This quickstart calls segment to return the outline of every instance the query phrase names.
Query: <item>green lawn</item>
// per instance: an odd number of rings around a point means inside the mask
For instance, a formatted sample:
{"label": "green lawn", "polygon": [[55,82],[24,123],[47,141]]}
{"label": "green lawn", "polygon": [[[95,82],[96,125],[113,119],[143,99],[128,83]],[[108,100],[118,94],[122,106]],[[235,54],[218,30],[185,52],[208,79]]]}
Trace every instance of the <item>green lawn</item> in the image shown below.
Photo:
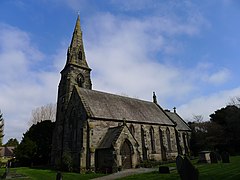
{"label": "green lawn", "polygon": [[[39,169],[33,169],[25,167],[22,167],[18,168],[12,168],[11,167],[10,172],[19,174],[24,175],[27,177],[25,178],[20,178],[18,179],[25,180],[46,180],[52,180],[56,179],[56,171]],[[63,172],[62,174],[64,180],[72,180],[77,179],[86,180],[91,179],[97,177],[103,176],[103,174],[97,174],[93,173],[89,174],[85,174],[73,173]],[[0,173],[3,174],[5,170],[6,169],[1,169]]]}
{"label": "green lawn", "polygon": [[[198,168],[200,176],[199,177],[200,180],[223,180],[221,179],[228,180],[240,180],[240,156],[236,156],[234,157],[230,157],[230,163],[225,164],[221,163],[215,164],[198,164],[194,163],[194,165]],[[171,174],[160,174],[157,172],[153,172],[144,174],[134,175],[123,178],[120,179],[124,180],[132,180],[130,179],[147,180],[145,179],[152,180],[162,179],[165,180],[173,180],[180,179],[180,178],[176,170],[171,171]]]}
{"label": "green lawn", "polygon": [[[230,163],[228,164],[219,163],[217,164],[196,164],[196,161],[193,161],[194,165],[198,168],[200,175],[200,180],[240,180],[240,156],[235,156],[230,158]],[[49,180],[56,179],[56,171],[49,170],[35,169],[34,169],[23,167],[19,168],[13,168],[9,171],[12,172],[16,172],[17,174],[21,174],[26,176],[26,178],[21,178],[21,180],[30,180],[28,179],[35,180]],[[155,180],[159,179],[166,180],[173,180],[180,179],[180,178],[176,170],[172,170],[170,174],[159,174],[158,172],[154,172],[143,174],[134,175],[123,178],[120,179],[124,180],[134,179],[143,180]],[[89,174],[67,173],[63,173],[63,178],[64,180],[68,180],[81,179],[81,180],[90,179],[101,176],[103,176],[103,174],[93,174],[95,173]],[[0,174],[4,173],[5,169],[1,168],[3,169],[0,169]],[[172,167],[176,164],[172,163],[168,165]]]}

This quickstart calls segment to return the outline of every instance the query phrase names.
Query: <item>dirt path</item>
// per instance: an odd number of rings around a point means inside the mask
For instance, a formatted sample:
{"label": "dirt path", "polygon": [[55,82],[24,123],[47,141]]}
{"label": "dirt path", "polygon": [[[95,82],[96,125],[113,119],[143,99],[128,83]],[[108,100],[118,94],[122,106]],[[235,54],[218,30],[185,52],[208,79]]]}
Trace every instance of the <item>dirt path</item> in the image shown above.
{"label": "dirt path", "polygon": [[159,169],[155,168],[139,168],[135,169],[129,169],[125,170],[115,173],[105,176],[97,178],[91,179],[94,180],[112,180],[128,176],[135,174],[147,173],[150,172],[156,171]]}

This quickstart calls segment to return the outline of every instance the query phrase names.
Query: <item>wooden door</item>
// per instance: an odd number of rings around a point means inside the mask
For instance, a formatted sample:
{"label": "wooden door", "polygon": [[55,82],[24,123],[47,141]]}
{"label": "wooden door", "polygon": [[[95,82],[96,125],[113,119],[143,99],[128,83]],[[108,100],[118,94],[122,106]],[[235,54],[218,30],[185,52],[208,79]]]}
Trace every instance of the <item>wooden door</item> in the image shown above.
{"label": "wooden door", "polygon": [[128,169],[132,168],[132,154],[131,145],[129,141],[125,140],[121,148],[122,164],[122,168],[124,169]]}

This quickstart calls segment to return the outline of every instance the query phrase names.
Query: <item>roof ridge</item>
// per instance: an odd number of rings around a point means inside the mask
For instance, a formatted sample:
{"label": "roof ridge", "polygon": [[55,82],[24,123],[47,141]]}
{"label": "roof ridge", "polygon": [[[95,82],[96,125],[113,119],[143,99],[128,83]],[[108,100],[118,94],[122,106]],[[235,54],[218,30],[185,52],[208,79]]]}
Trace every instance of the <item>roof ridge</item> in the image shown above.
{"label": "roof ridge", "polygon": [[140,101],[153,104],[156,104],[151,101],[149,101],[137,98],[131,97],[126,96],[112,93],[100,91],[100,90],[87,89],[80,87],[77,88],[82,89],[83,89],[87,91],[93,91],[97,93],[104,94],[112,95],[113,96],[117,96],[123,98],[130,99],[138,101]]}

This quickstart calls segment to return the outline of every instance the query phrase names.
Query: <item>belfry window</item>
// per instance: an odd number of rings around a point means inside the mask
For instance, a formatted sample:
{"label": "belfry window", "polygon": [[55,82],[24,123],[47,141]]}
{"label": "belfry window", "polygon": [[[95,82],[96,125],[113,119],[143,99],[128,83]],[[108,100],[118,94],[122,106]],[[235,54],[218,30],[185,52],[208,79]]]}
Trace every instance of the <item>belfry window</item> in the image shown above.
{"label": "belfry window", "polygon": [[79,87],[83,87],[84,81],[84,79],[82,75],[80,74],[78,75],[76,80]]}
{"label": "belfry window", "polygon": [[82,60],[82,51],[79,51],[78,55],[78,59],[81,60]]}

